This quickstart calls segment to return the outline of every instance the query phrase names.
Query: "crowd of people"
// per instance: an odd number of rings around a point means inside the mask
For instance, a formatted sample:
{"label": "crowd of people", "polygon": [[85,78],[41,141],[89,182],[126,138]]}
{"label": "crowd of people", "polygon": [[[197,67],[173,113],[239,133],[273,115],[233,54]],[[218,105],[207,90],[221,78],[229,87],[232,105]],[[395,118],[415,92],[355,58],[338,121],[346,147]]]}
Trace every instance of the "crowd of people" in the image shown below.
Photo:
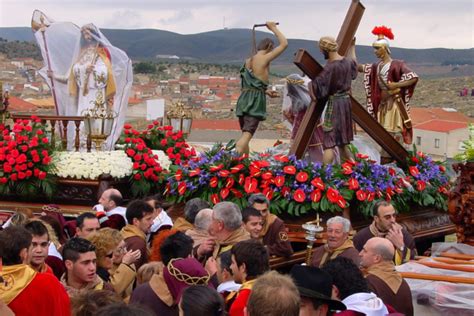
{"label": "crowd of people", "polygon": [[384,315],[395,313],[413,316],[413,309],[410,288],[394,267],[413,257],[415,252],[413,239],[396,221],[396,214],[392,205],[384,200],[375,204],[373,223],[350,239],[351,222],[347,219],[336,215],[327,221],[327,243],[315,249],[310,266],[297,264],[286,274],[270,270],[270,257],[275,256],[291,256],[293,252],[283,220],[268,212],[270,203],[262,193],[249,196],[248,207],[241,210],[235,203],[221,202],[211,207],[207,202],[198,198],[188,201],[184,208],[184,216],[172,220],[163,208],[163,203],[157,196],[132,201],[122,208],[122,197],[119,191],[110,189],[105,191],[91,212],[81,213],[74,221],[66,221],[55,205],[44,206],[40,217],[30,212],[17,212],[4,224],[0,233],[0,252],[3,266],[0,283],[0,314],[6,315],[231,315],[352,315]]}

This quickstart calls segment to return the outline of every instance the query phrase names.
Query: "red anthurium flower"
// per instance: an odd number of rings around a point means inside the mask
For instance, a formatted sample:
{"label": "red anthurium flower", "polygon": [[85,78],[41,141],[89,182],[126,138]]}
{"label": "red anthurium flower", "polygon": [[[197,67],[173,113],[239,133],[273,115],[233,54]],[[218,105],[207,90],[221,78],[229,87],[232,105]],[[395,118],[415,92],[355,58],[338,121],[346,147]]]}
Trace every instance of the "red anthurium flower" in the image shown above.
{"label": "red anthurium flower", "polygon": [[303,171],[299,171],[301,172],[298,172],[296,176],[296,180],[299,182],[305,182],[307,181],[309,177],[307,173]]}
{"label": "red anthurium flower", "polygon": [[345,161],[353,166],[357,165],[357,162],[352,158],[350,158]]}
{"label": "red anthurium flower", "polygon": [[336,203],[339,207],[344,208],[345,208],[347,203],[346,203],[345,199],[341,196],[338,197],[340,198],[338,198]]}
{"label": "red anthurium flower", "polygon": [[413,157],[411,158],[412,162],[413,162],[417,164],[419,163],[419,159],[417,157]]}
{"label": "red anthurium flower", "polygon": [[420,158],[424,158],[425,156],[423,152],[419,151],[418,150],[417,154]]}
{"label": "red anthurium flower", "polygon": [[283,168],[283,172],[287,174],[294,175],[296,172],[296,168],[294,166],[288,165],[290,166],[286,166]]}
{"label": "red anthurium flower", "polygon": [[242,192],[241,192],[238,190],[234,188],[230,188],[230,190],[234,195],[237,198],[242,198],[243,196]]}
{"label": "red anthurium flower", "polygon": [[343,169],[343,174],[347,175],[352,173],[353,172],[352,168],[352,164],[351,164],[347,162],[341,165]]}
{"label": "red anthurium flower", "polygon": [[248,176],[250,177],[246,177],[244,187],[245,192],[249,194],[250,194],[256,191],[258,184],[257,178],[256,180],[255,178]]}
{"label": "red anthurium flower", "polygon": [[322,196],[322,194],[320,190],[313,190],[310,195],[310,198],[312,202],[319,202]]}
{"label": "red anthurium flower", "polygon": [[314,178],[311,182],[311,183],[314,187],[318,189],[323,190],[325,189],[325,186],[323,180],[321,178],[317,177],[318,178]]}
{"label": "red anthurium flower", "polygon": [[259,176],[261,171],[260,168],[256,162],[252,162],[249,166],[249,171],[251,176]]}
{"label": "red anthurium flower", "polygon": [[220,195],[223,200],[225,200],[229,194],[230,192],[231,191],[227,188],[222,188],[220,191]]}
{"label": "red anthurium flower", "polygon": [[409,169],[410,174],[414,177],[418,175],[419,175],[419,171],[417,167],[415,166],[410,166]]}
{"label": "red anthurium flower", "polygon": [[181,181],[182,179],[182,170],[180,169],[179,168],[176,172],[175,177],[177,181]]}
{"label": "red anthurium flower", "polygon": [[217,165],[210,166],[210,170],[211,172],[215,172],[220,170],[225,166],[222,164],[218,164],[220,165],[215,166]]}
{"label": "red anthurium flower", "polygon": [[285,155],[284,155],[279,154],[274,156],[274,159],[280,162],[285,163],[289,162],[289,158]]}
{"label": "red anthurium flower", "polygon": [[270,180],[273,176],[273,175],[271,171],[267,171],[263,173],[262,172],[261,178],[265,180]]}
{"label": "red anthurium flower", "polygon": [[445,171],[446,173],[446,169],[445,166],[441,165],[439,165],[439,170],[444,173]]}
{"label": "red anthurium flower", "polygon": [[216,187],[218,183],[218,178],[216,177],[214,177],[210,179],[209,185],[211,188],[215,188]]}
{"label": "red anthurium flower", "polygon": [[245,177],[244,174],[240,174],[239,177],[238,181],[239,185],[243,185],[244,181],[245,181]]}
{"label": "red anthurium flower", "polygon": [[348,182],[349,188],[351,190],[355,190],[359,188],[359,184],[357,180],[358,179],[352,178],[350,178]]}
{"label": "red anthurium flower", "polygon": [[421,180],[418,180],[416,184],[416,187],[418,191],[422,191],[425,190],[426,186],[426,182]]}
{"label": "red anthurium flower", "polygon": [[231,177],[227,178],[227,179],[225,183],[225,187],[227,188],[229,188],[233,187],[233,186],[235,182],[236,181],[232,178]]}
{"label": "red anthurium flower", "polygon": [[364,154],[358,153],[357,153],[356,157],[360,159],[368,159],[369,157],[369,156]]}
{"label": "red anthurium flower", "polygon": [[285,186],[285,187],[282,188],[281,193],[282,196],[285,197],[290,193],[290,188]]}
{"label": "red anthurium flower", "polygon": [[219,197],[217,193],[213,193],[215,194],[211,194],[210,197],[212,203],[215,204],[219,203],[220,201]]}
{"label": "red anthurium flower", "polygon": [[448,194],[448,190],[445,188],[447,187],[441,186],[438,188],[438,192],[442,193],[446,195]]}
{"label": "red anthurium flower", "polygon": [[244,167],[244,165],[242,164],[238,164],[238,165],[231,167],[230,170],[232,174],[237,173],[243,169]]}
{"label": "red anthurium flower", "polygon": [[358,190],[356,193],[356,198],[360,201],[364,201],[367,197],[367,196],[366,192],[362,190]]}
{"label": "red anthurium flower", "polygon": [[367,197],[367,201],[371,202],[372,201],[374,200],[375,196],[375,192],[369,192]]}
{"label": "red anthurium flower", "polygon": [[270,166],[270,163],[266,160],[258,160],[260,161],[256,161],[257,165],[261,168],[268,167]]}
{"label": "red anthurium flower", "polygon": [[223,177],[228,177],[230,173],[228,170],[220,170],[218,174],[220,175],[218,176],[225,178]]}
{"label": "red anthurium flower", "polygon": [[201,172],[200,168],[196,168],[196,169],[190,171],[189,173],[189,177],[193,177],[199,175]]}
{"label": "red anthurium flower", "polygon": [[395,192],[394,191],[391,187],[388,187],[386,190],[386,194],[391,196],[394,195]]}
{"label": "red anthurium flower", "polygon": [[390,175],[393,176],[397,175],[396,174],[396,173],[395,169],[394,169],[390,167],[388,170]]}
{"label": "red anthurium flower", "polygon": [[328,199],[331,203],[337,203],[337,202],[339,198],[339,192],[335,189],[331,187],[330,187],[326,193],[326,195]]}
{"label": "red anthurium flower", "polygon": [[186,191],[187,188],[186,183],[185,181],[181,181],[180,183],[179,181],[178,187],[178,191],[179,195],[183,195]]}
{"label": "red anthurium flower", "polygon": [[301,203],[305,201],[306,197],[305,192],[301,189],[296,189],[293,195],[293,199],[298,202]]}
{"label": "red anthurium flower", "polygon": [[278,187],[282,187],[284,185],[285,181],[285,177],[283,176],[276,176],[273,180],[274,184]]}
{"label": "red anthurium flower", "polygon": [[267,188],[264,189],[262,193],[267,197],[267,199],[271,200],[273,196],[273,192],[274,193],[272,189],[267,187]]}

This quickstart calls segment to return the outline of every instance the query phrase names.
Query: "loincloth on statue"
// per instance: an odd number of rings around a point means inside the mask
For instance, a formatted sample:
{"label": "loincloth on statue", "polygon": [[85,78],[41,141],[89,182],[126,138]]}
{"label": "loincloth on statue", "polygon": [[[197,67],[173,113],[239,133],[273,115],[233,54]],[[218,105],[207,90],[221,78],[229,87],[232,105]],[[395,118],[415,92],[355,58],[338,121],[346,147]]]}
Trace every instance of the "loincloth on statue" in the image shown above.
{"label": "loincloth on statue", "polygon": [[253,136],[257,129],[260,122],[260,119],[250,115],[242,115],[244,116],[239,116],[239,121],[240,127],[242,132],[248,132]]}

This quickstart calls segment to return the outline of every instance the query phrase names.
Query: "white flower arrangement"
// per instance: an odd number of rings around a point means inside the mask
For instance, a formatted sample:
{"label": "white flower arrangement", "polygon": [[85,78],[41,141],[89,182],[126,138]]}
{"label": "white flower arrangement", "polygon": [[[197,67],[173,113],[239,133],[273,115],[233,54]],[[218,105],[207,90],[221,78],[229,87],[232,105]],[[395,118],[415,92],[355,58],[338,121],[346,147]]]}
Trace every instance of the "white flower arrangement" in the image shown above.
{"label": "white flower arrangement", "polygon": [[169,166],[171,165],[171,162],[168,156],[164,151],[160,150],[152,150],[153,154],[157,156],[158,158],[158,162],[164,171],[165,170],[169,170]]}
{"label": "white flower arrangement", "polygon": [[56,152],[53,156],[53,160],[56,169],[53,173],[62,178],[89,179],[95,180],[102,174],[109,174],[115,178],[123,178],[131,175],[133,166],[132,161],[123,150],[116,150],[118,151],[98,152]]}

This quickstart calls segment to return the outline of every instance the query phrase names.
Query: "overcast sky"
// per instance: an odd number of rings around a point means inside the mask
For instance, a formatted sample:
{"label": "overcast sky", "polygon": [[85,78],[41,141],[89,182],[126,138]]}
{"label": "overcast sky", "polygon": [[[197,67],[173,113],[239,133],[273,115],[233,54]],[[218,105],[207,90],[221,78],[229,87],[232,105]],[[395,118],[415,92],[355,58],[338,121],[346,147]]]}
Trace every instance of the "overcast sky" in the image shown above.
{"label": "overcast sky", "polygon": [[[93,23],[101,28],[117,28],[126,29],[149,28],[166,30],[183,34],[197,33],[221,29],[224,25],[229,28],[251,28],[254,23],[263,23],[268,20],[280,21],[280,29],[289,38],[316,40],[325,35],[337,35],[351,1],[347,0],[124,0],[51,0],[47,1],[35,0],[0,0],[0,27],[29,26],[33,9],[39,9],[49,17],[57,21],[69,21],[79,25]],[[431,48],[435,47],[456,48],[474,48],[474,0],[361,0],[366,9],[356,35],[358,44],[369,45],[375,40],[371,32],[374,26],[383,24],[391,27],[395,36],[392,46],[408,48]]]}

